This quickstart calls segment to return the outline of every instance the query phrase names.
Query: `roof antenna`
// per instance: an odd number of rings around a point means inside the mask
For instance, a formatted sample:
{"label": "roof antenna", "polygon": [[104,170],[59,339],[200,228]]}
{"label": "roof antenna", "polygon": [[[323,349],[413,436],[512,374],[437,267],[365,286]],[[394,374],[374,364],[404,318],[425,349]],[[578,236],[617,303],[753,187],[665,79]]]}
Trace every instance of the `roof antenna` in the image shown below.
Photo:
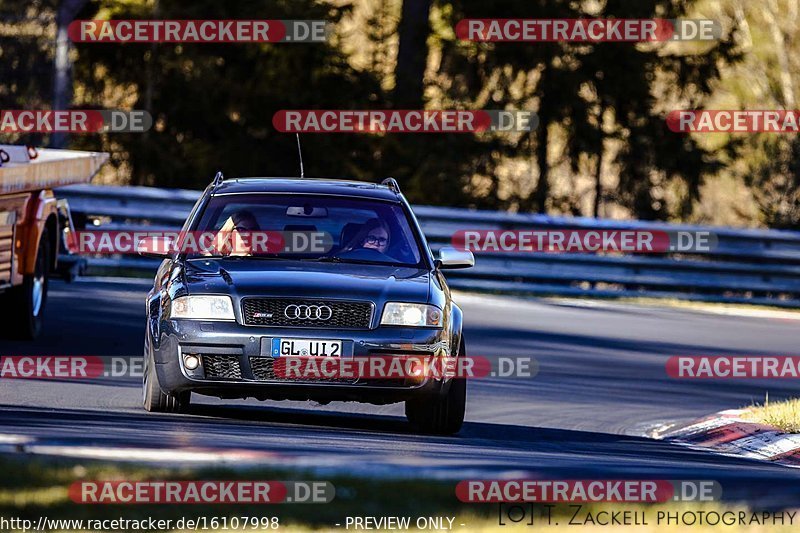
{"label": "roof antenna", "polygon": [[297,146],[298,150],[300,167],[300,178],[303,179],[304,177],[304,170],[302,154],[301,146],[300,142],[299,133],[296,133]]}

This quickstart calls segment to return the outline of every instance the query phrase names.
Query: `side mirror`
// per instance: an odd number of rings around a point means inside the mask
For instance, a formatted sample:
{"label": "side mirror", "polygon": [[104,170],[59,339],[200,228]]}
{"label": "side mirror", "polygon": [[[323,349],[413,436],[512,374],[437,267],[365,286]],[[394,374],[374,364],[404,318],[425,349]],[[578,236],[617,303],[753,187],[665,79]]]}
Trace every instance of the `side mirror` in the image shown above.
{"label": "side mirror", "polygon": [[160,258],[167,258],[171,256],[175,248],[175,244],[172,238],[164,236],[150,236],[142,239],[137,243],[136,252],[143,257]]}
{"label": "side mirror", "polygon": [[472,252],[467,250],[459,250],[451,246],[443,246],[439,252],[438,257],[435,261],[435,266],[440,269],[456,269],[469,268],[474,266],[475,262],[474,256]]}

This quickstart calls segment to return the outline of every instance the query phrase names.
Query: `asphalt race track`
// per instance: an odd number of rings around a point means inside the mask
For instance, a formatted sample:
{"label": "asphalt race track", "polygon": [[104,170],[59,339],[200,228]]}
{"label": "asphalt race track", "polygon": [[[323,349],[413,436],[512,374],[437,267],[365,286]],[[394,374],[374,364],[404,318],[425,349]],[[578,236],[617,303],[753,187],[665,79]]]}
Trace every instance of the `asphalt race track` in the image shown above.
{"label": "asphalt race track", "polygon": [[[462,478],[512,476],[599,478],[714,479],[722,483],[724,498],[777,507],[800,502],[800,470],[754,461],[708,454],[641,437],[646,427],[665,421],[685,420],[763,400],[766,389],[774,401],[799,392],[800,384],[793,381],[680,381],[667,378],[664,364],[671,355],[797,355],[800,321],[785,318],[730,316],[690,310],[614,303],[526,300],[461,294],[457,299],[465,311],[465,328],[469,355],[527,355],[539,360],[540,372],[534,379],[494,378],[470,381],[466,426],[456,438],[416,436],[407,427],[401,405],[385,406],[244,401],[225,402],[195,395],[189,415],[151,415],[140,408],[140,377],[61,380],[3,379],[0,385],[0,442],[28,441],[27,451],[73,455],[113,456],[115,450],[129,459],[138,450],[175,453],[161,460],[191,459],[191,452],[210,451],[227,460],[331,469],[372,475]],[[44,335],[35,343],[3,341],[0,355],[64,355],[141,356],[144,302],[148,281],[83,280],[69,285],[58,281],[51,284]]]}

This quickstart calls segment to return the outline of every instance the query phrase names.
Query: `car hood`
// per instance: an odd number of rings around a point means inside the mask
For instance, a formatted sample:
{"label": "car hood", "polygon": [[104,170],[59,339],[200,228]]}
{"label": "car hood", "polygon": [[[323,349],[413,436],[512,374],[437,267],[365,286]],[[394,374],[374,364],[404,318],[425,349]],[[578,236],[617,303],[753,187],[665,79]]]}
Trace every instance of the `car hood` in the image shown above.
{"label": "car hood", "polygon": [[189,294],[229,294],[235,297],[256,296],[341,298],[379,302],[392,301],[429,302],[431,274],[427,269],[341,263],[316,263],[312,262],[256,259],[197,259],[185,261],[185,282]]}

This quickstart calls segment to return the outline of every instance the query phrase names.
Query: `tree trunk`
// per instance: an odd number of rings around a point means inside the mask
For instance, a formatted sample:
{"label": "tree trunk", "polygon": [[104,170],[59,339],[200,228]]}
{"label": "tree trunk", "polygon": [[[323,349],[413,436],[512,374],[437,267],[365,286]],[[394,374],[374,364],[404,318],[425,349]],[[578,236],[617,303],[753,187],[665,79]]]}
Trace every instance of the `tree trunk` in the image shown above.
{"label": "tree trunk", "polygon": [[596,172],[595,179],[595,193],[593,209],[593,218],[600,218],[602,215],[601,211],[602,203],[602,196],[603,192],[602,183],[602,169],[604,146],[602,139],[601,140],[597,156]]}
{"label": "tree trunk", "polygon": [[539,172],[539,178],[532,196],[532,207],[539,213],[546,214],[547,208],[547,201],[550,194],[549,173],[550,168],[548,158],[549,136],[549,125],[555,117],[551,107],[552,95],[551,78],[552,74],[550,66],[546,65],[541,74],[537,91],[539,98],[539,107],[538,111],[539,123],[536,132],[537,141],[535,155]]}
{"label": "tree trunk", "polygon": [[604,152],[604,145],[605,135],[603,130],[606,107],[601,103],[597,119],[598,121],[599,139],[597,151],[597,159],[595,179],[595,193],[593,209],[593,218],[601,218],[602,198],[603,191],[602,184],[602,168]]}
{"label": "tree trunk", "polygon": [[549,196],[549,164],[547,155],[549,142],[549,121],[541,120],[539,126],[539,131],[536,149],[536,157],[539,170],[539,177],[534,194],[534,207],[538,213],[546,214],[546,203]]}
{"label": "tree trunk", "polygon": [[776,0],[769,0],[762,11],[765,21],[767,22],[774,45],[776,54],[780,68],[780,75],[782,98],[782,103],[786,109],[791,110],[795,109],[796,101],[794,90],[794,82],[792,77],[789,56],[786,44],[786,39],[777,19],[780,15],[781,11],[779,6]]}
{"label": "tree trunk", "polygon": [[[73,92],[72,87],[72,66],[70,60],[71,43],[68,36],[68,26],[88,0],[60,0],[56,17],[56,35],[54,69],[53,110],[67,110],[72,101]],[[67,134],[62,132],[55,132],[50,137],[50,146],[54,148],[63,148],[67,142]]]}
{"label": "tree trunk", "polygon": [[403,0],[401,19],[399,26],[399,41],[398,56],[395,71],[395,86],[393,98],[395,108],[422,108],[424,101],[424,76],[427,64],[428,52],[427,40],[430,30],[429,18],[431,5],[431,0]]}

